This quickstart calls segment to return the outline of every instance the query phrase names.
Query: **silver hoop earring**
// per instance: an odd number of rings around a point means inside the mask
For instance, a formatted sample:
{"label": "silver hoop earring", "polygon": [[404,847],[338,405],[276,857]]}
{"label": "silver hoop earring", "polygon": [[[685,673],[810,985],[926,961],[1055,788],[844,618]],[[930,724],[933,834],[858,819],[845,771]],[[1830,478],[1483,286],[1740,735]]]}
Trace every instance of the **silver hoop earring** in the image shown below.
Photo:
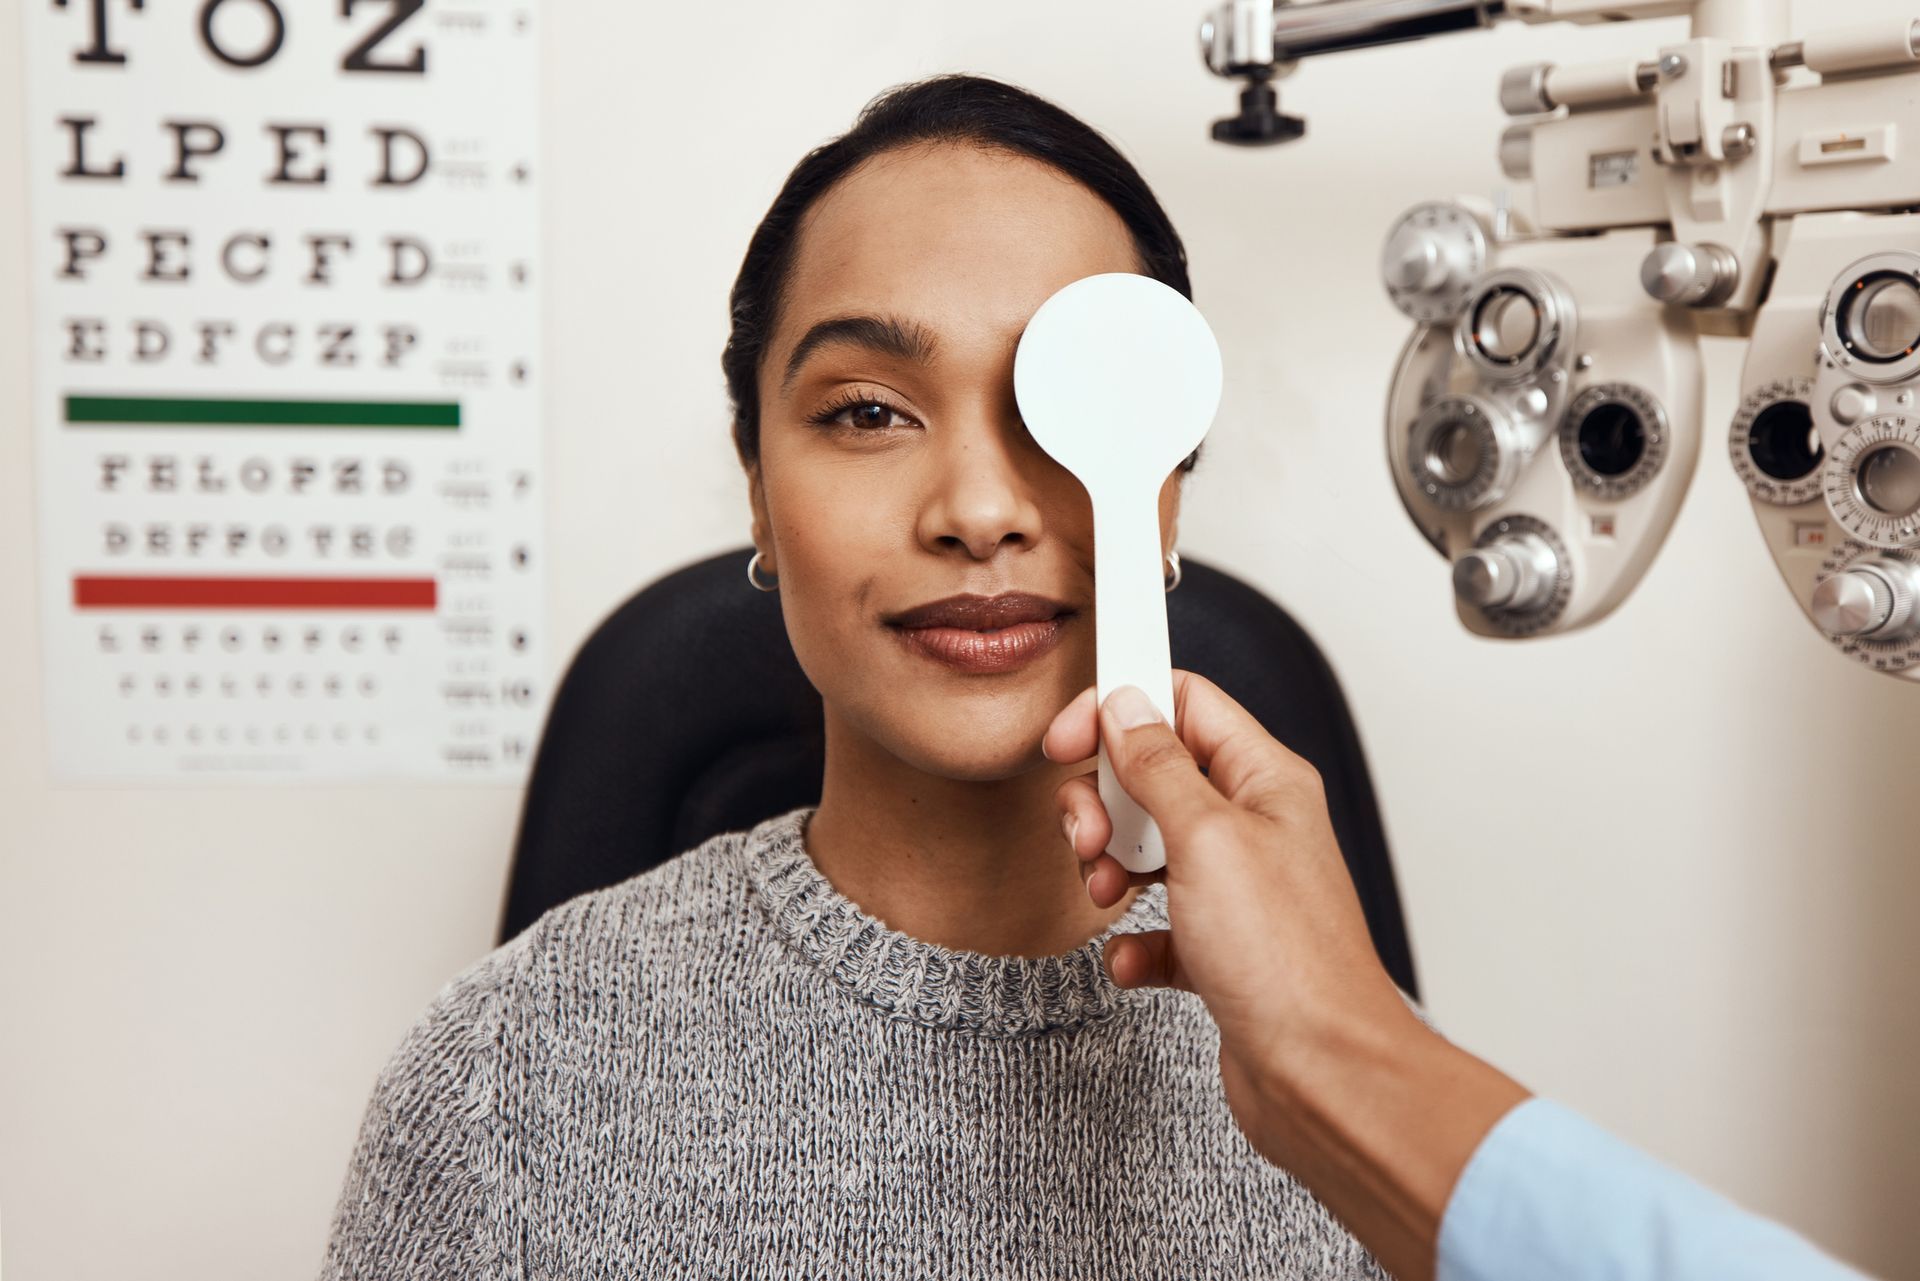
{"label": "silver hoop earring", "polygon": [[760,552],[756,550],[747,565],[747,577],[754,588],[764,592],[778,591],[778,582],[777,575],[771,585],[763,585],[757,574],[762,557]]}
{"label": "silver hoop earring", "polygon": [[1171,576],[1163,579],[1165,591],[1170,592],[1179,586],[1182,576],[1182,571],[1180,559],[1178,552],[1170,549],[1165,558],[1171,569]]}

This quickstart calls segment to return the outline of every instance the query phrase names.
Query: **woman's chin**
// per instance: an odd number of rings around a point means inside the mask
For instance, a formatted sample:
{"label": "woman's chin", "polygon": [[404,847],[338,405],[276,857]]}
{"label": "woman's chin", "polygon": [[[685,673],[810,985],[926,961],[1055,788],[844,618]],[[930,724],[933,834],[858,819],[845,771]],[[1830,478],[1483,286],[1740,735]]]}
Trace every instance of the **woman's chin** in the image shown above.
{"label": "woman's chin", "polygon": [[909,740],[898,744],[895,754],[924,773],[957,781],[992,782],[1020,776],[1047,762],[1039,747],[1047,723],[1044,719],[1030,729],[985,730],[976,725],[954,727],[951,733],[931,732],[925,724],[914,727]]}
{"label": "woman's chin", "polygon": [[1092,656],[1063,646],[1020,671],[989,677],[960,677],[929,668],[923,659],[913,658],[903,672],[876,665],[875,676],[837,703],[840,714],[896,759],[928,775],[960,781],[991,782],[1013,778],[1049,764],[1039,747],[1052,720],[1092,679]]}

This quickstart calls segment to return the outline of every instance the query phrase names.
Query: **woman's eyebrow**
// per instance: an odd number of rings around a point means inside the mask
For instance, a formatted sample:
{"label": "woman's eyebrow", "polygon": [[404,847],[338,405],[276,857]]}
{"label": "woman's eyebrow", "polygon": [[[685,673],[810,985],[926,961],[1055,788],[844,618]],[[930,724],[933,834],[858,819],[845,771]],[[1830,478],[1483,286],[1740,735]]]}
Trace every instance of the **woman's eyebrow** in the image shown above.
{"label": "woman's eyebrow", "polygon": [[809,328],[795,346],[788,360],[782,384],[783,392],[789,389],[806,360],[823,347],[838,344],[855,345],[899,359],[928,364],[934,359],[937,345],[932,333],[915,321],[875,315],[849,315],[820,321]]}

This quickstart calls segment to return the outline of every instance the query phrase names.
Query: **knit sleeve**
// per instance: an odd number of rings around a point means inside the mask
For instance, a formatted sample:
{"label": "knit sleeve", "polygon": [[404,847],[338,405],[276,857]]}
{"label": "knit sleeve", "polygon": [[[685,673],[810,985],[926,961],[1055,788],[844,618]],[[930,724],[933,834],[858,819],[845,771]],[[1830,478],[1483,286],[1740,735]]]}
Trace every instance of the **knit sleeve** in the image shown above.
{"label": "knit sleeve", "polygon": [[507,1210],[510,1136],[503,1120],[512,1107],[501,1095],[511,1038],[515,975],[528,933],[470,966],[446,985],[406,1034],[376,1079],[334,1215],[320,1281],[489,1281],[518,1274]]}

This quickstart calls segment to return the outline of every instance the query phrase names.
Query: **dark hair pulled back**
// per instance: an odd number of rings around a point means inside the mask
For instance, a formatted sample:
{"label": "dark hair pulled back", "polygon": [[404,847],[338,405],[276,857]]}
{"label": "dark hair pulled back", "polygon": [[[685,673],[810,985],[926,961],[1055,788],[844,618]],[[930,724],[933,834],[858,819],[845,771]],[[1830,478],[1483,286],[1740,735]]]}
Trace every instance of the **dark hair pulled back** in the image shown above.
{"label": "dark hair pulled back", "polygon": [[[1113,208],[1132,234],[1141,272],[1192,298],[1184,247],[1170,220],[1138,171],[1104,136],[1065,110],[1021,88],[985,77],[952,73],[893,87],[868,103],[847,133],[812,150],[795,166],[751,238],[730,296],[731,332],[721,358],[732,406],[734,445],[743,465],[757,466],[759,454],[759,367],[776,325],[803,217],[818,198],[862,163],[884,152],[917,144],[956,142],[1027,156],[1047,164],[1083,184]],[[1181,465],[1190,471],[1198,451]]]}

